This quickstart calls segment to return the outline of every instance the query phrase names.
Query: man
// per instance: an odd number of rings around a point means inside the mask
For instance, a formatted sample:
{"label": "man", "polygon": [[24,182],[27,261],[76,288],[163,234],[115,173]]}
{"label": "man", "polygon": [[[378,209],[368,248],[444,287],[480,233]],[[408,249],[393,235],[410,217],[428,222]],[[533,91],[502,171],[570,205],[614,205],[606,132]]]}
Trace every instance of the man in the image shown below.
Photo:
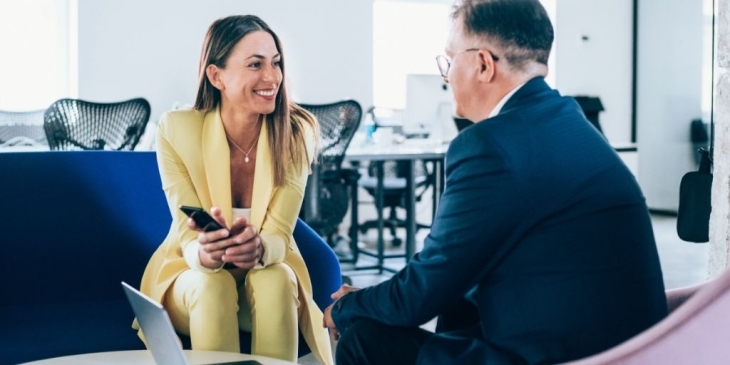
{"label": "man", "polygon": [[[438,59],[442,75],[452,85],[457,114],[477,123],[463,130],[451,144],[446,157],[446,188],[423,250],[386,283],[360,290],[344,287],[332,296],[338,301],[325,311],[325,326],[342,335],[337,350],[337,364],[539,364],[563,362],[595,354],[623,342],[661,320],[667,313],[662,276],[647,207],[634,177],[598,131],[590,125],[573,99],[562,97],[544,82],[553,35],[552,25],[538,0],[465,0],[455,6],[452,29],[446,46],[447,57]],[[438,315],[439,319],[435,334],[417,327]]]}

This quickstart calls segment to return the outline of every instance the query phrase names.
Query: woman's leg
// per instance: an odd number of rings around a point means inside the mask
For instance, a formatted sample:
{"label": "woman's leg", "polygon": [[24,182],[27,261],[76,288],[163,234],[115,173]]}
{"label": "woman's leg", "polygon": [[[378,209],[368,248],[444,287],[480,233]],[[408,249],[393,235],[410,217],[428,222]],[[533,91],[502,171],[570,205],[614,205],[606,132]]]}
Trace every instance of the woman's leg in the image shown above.
{"label": "woman's leg", "polygon": [[237,319],[238,305],[238,293],[236,289],[236,283],[232,275],[224,270],[214,273],[204,273],[192,270],[185,270],[175,281],[166,293],[163,304],[167,311],[175,328],[179,332],[190,336],[193,350],[202,350],[240,352],[238,323]]}
{"label": "woman's leg", "polygon": [[299,304],[297,279],[292,269],[284,263],[267,266],[262,269],[256,269],[249,271],[244,284],[246,295],[252,316],[252,354],[266,356],[294,362],[297,358],[298,348],[298,321],[300,305]]}

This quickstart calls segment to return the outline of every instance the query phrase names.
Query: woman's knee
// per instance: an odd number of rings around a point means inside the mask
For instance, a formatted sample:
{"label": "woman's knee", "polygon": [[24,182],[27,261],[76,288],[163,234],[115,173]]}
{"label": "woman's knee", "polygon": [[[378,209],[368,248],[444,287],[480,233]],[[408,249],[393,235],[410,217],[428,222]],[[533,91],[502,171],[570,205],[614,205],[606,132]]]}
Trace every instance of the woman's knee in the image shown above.
{"label": "woman's knee", "polygon": [[184,283],[187,287],[187,291],[194,297],[207,297],[223,299],[229,297],[234,300],[237,300],[237,293],[235,280],[231,274],[224,270],[213,273],[205,273],[193,270],[188,270],[177,279],[179,283],[184,274]]}
{"label": "woman's knee", "polygon": [[246,280],[247,284],[256,286],[261,283],[264,285],[278,284],[283,285],[297,285],[297,278],[290,266],[282,263],[283,264],[274,264],[261,269],[250,270],[247,275]]}
{"label": "woman's knee", "polygon": [[[245,284],[247,293],[251,293],[263,291],[274,293],[280,293],[284,295],[292,294],[295,298],[298,293],[297,279],[295,274],[289,265],[283,263],[271,265],[261,269],[250,270],[246,277]],[[280,290],[270,290],[277,287]]]}

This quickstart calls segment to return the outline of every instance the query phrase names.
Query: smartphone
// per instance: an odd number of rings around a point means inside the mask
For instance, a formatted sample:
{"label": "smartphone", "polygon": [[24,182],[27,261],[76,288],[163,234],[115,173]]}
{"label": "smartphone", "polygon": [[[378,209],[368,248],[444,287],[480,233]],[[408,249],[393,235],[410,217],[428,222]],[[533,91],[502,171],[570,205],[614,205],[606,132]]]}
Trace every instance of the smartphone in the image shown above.
{"label": "smartphone", "polygon": [[203,209],[198,207],[184,206],[180,206],[180,210],[184,212],[187,216],[193,219],[198,227],[201,227],[204,231],[209,232],[219,230],[224,228]]}

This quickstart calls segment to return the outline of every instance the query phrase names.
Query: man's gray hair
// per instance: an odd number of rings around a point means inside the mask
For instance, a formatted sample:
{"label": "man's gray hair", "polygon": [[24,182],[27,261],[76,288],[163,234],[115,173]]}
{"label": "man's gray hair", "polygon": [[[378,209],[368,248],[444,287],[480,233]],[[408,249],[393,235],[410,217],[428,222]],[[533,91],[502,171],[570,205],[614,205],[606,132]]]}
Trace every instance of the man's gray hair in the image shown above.
{"label": "man's gray hair", "polygon": [[531,62],[547,65],[554,37],[553,27],[545,9],[538,0],[462,0],[455,5],[452,16],[454,20],[462,19],[465,34],[480,37],[496,45],[505,54],[496,54],[499,58],[504,58],[514,68],[522,70]]}

